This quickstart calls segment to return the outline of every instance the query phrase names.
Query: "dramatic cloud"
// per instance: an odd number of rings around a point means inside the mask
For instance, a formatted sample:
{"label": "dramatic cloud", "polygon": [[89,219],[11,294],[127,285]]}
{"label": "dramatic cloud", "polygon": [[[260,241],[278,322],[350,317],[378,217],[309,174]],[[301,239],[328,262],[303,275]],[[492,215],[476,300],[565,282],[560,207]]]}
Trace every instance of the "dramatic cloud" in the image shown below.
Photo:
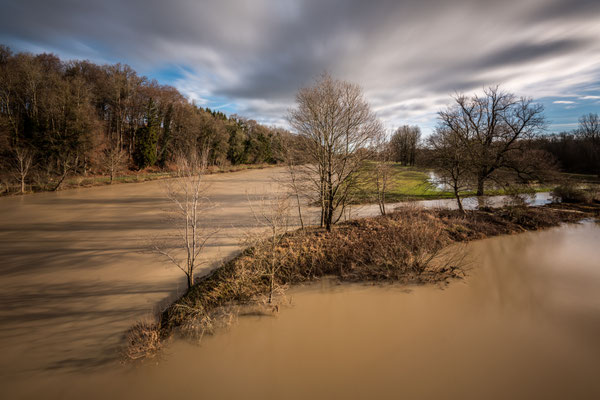
{"label": "dramatic cloud", "polygon": [[[24,0],[5,0],[0,18],[0,41],[18,50],[55,52],[64,57],[87,58],[97,62],[126,62],[141,72],[175,86],[199,103],[250,116],[264,122],[283,124],[286,111],[293,103],[296,90],[308,84],[323,71],[360,84],[378,113],[390,128],[403,123],[419,123],[428,131],[435,125],[436,112],[449,103],[450,95],[456,92],[473,92],[485,86],[499,84],[521,95],[532,96],[547,104],[572,104],[569,116],[564,115],[564,105],[555,122],[549,106],[549,116],[556,129],[576,122],[579,112],[593,110],[600,95],[600,0],[416,0],[394,1],[333,0],[171,1],[141,0],[124,1]],[[564,98],[577,98],[577,106]]]}

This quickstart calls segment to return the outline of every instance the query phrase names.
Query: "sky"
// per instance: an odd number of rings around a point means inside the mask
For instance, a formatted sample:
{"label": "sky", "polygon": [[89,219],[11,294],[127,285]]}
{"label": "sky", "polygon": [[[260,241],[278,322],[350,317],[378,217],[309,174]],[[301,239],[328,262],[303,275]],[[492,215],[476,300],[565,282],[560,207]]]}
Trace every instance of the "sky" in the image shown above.
{"label": "sky", "polygon": [[500,84],[502,88],[544,104],[550,133],[576,128],[579,116],[591,112],[600,113],[600,0],[202,0],[0,0],[0,43],[10,46],[15,51],[52,52],[66,59],[87,59],[97,63],[127,63],[144,75],[175,87],[199,105],[252,118],[267,124],[286,126],[285,117],[299,88],[308,86],[323,72],[360,85],[373,109],[390,130],[405,124],[417,124],[427,134],[435,128],[438,110],[450,105],[454,94],[482,92],[483,87]]}

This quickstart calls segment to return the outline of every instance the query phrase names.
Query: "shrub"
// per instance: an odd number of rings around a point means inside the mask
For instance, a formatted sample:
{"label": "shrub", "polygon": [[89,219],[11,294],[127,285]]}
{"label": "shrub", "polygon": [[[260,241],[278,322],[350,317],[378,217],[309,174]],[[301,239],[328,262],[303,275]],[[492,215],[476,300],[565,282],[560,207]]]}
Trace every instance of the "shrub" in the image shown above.
{"label": "shrub", "polygon": [[557,186],[552,192],[552,195],[555,200],[559,200],[566,203],[584,203],[588,204],[593,202],[595,196],[592,190],[587,190],[580,188],[570,183]]}
{"label": "shrub", "polygon": [[156,357],[162,347],[162,343],[160,335],[160,327],[158,324],[154,324],[142,322],[135,325],[127,331],[126,336],[127,344],[124,350],[124,358],[129,361],[153,358]]}

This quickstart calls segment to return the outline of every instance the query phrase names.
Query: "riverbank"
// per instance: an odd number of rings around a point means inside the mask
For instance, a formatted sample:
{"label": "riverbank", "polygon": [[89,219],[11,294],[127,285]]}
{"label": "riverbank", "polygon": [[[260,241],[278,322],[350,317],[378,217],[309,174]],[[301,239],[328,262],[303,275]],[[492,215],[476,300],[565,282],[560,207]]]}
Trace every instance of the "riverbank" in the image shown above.
{"label": "riverbank", "polygon": [[[157,168],[148,168],[140,171],[128,171],[128,173],[115,176],[111,183],[110,176],[106,175],[81,175],[70,177],[64,180],[60,186],[59,191],[73,189],[113,185],[125,183],[137,183],[153,181],[172,178],[175,176],[173,172],[168,170],[161,170]],[[16,185],[10,186],[0,181],[0,196],[18,196],[30,194],[57,191],[55,190],[57,183],[53,180],[50,180],[26,185],[27,189],[26,193],[20,193],[17,189]],[[239,164],[241,165],[217,166],[211,166],[207,168],[206,173],[211,174],[227,173],[258,169],[263,169],[281,166],[277,164]]]}
{"label": "riverbank", "polygon": [[[184,295],[165,310],[156,324],[139,324],[129,331],[126,355],[130,360],[156,356],[164,342],[175,334],[198,337],[210,331],[224,319],[230,318],[236,307],[243,306],[262,305],[264,310],[278,310],[277,303],[267,304],[272,291],[282,295],[289,286],[317,280],[330,275],[341,281],[356,282],[389,282],[418,284],[447,282],[464,276],[460,258],[444,255],[442,250],[453,243],[470,241],[495,236],[547,228],[561,224],[600,216],[600,205],[595,203],[588,205],[566,204],[553,204],[541,207],[510,207],[472,211],[465,214],[452,210],[428,210],[406,207],[385,216],[358,219],[335,226],[331,232],[315,228],[288,233],[274,249],[268,242],[245,250],[237,257],[202,278]],[[265,260],[277,257],[278,267],[273,276],[273,286],[265,268]]]}

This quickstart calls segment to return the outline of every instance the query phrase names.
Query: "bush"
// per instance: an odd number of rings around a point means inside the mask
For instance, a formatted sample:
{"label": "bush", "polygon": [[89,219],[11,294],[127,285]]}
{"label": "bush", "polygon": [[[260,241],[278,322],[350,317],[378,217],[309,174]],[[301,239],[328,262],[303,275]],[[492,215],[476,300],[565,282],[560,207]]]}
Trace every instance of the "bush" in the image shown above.
{"label": "bush", "polygon": [[138,323],[128,330],[126,334],[127,344],[124,350],[124,358],[129,361],[153,358],[157,355],[162,347],[162,343],[160,335],[160,328],[158,324],[144,323]]}
{"label": "bush", "polygon": [[580,188],[570,183],[566,183],[568,184],[563,184],[557,187],[552,191],[552,195],[554,199],[567,203],[583,203],[588,204],[594,202],[595,194],[592,190],[588,190]]}

